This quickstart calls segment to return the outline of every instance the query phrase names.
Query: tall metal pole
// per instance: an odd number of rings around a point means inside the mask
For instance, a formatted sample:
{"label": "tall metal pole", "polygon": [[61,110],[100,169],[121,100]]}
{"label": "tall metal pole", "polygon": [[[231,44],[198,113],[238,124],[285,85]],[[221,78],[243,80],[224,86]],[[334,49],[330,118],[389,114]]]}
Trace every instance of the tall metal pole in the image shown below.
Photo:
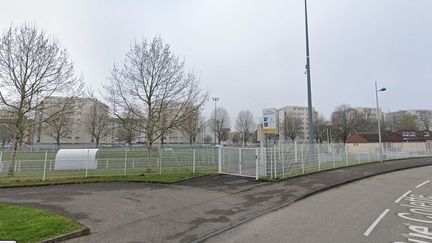
{"label": "tall metal pole", "polygon": [[380,118],[380,111],[379,107],[378,94],[377,81],[375,81],[375,85],[376,99],[377,113],[378,131],[379,142],[379,146],[380,162],[383,162],[383,153],[382,140],[381,135]]}
{"label": "tall metal pole", "polygon": [[309,44],[308,23],[307,4],[307,0],[305,0],[305,23],[306,43],[306,64],[307,82],[308,102],[308,129],[309,143],[313,145],[314,137],[313,139],[314,134],[313,117],[312,105],[311,88],[311,83],[310,62],[310,57]]}
{"label": "tall metal pole", "polygon": [[307,3],[307,0],[305,0],[305,23],[306,45],[306,66],[307,80],[308,102],[308,126],[309,148],[309,162],[313,162],[314,160],[314,149],[313,145],[314,137],[313,114],[312,107],[311,86],[310,62],[309,40],[308,27]]}

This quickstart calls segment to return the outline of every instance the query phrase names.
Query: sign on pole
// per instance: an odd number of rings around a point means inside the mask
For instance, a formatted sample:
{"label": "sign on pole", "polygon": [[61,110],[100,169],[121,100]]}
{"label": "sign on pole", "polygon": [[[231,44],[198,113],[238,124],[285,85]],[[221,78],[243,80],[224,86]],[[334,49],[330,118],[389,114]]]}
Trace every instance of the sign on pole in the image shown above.
{"label": "sign on pole", "polygon": [[268,109],[263,109],[263,121],[262,119],[263,125],[263,130],[264,134],[276,134],[277,132],[277,122],[276,124],[277,119],[276,115],[277,113],[277,109],[275,108],[266,108]]}

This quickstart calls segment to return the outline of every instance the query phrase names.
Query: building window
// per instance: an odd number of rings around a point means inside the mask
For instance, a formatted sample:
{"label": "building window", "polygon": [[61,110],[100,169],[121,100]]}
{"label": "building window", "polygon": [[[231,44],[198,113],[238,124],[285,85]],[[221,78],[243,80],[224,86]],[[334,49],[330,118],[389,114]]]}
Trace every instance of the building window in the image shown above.
{"label": "building window", "polygon": [[80,140],[78,139],[81,137],[77,136],[75,138],[76,140]]}
{"label": "building window", "polygon": [[424,136],[427,137],[431,136],[430,135],[430,133],[428,132],[424,132]]}
{"label": "building window", "polygon": [[403,131],[402,136],[406,137],[410,135],[409,134],[408,132],[404,132]]}
{"label": "building window", "polygon": [[410,136],[413,137],[417,136],[416,135],[416,133],[414,132],[410,132]]}

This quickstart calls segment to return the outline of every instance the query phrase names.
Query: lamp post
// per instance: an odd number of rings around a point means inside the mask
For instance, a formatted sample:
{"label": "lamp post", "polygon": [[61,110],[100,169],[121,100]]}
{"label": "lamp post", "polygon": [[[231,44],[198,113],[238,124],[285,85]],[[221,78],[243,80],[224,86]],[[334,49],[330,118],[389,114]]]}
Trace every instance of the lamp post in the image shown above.
{"label": "lamp post", "polygon": [[215,136],[214,140],[215,142],[215,146],[217,143],[217,132],[218,128],[217,119],[217,100],[218,102],[219,98],[215,97],[211,99],[215,102],[215,108],[214,112],[215,120]]}
{"label": "lamp post", "polygon": [[383,149],[382,144],[381,131],[380,120],[380,116],[381,116],[379,107],[378,92],[382,92],[386,91],[386,87],[385,89],[384,87],[378,90],[377,85],[377,81],[375,81],[376,100],[377,110],[377,114],[378,130],[379,144],[380,162],[383,162]]}

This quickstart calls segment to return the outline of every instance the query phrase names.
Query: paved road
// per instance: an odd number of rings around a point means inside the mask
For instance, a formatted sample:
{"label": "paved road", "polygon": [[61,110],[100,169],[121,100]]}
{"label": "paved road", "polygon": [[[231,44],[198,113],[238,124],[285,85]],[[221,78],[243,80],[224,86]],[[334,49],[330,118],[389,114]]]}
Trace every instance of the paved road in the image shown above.
{"label": "paved road", "polygon": [[373,177],[325,191],[294,203],[287,207],[266,215],[212,238],[207,242],[332,242],[432,242],[432,182],[432,166],[426,167],[406,170]]}
{"label": "paved road", "polygon": [[[162,185],[139,183],[107,183],[0,189],[0,202],[23,204],[46,209],[68,216],[89,227],[92,235],[72,240],[75,242],[182,242],[201,241],[211,236],[216,232],[224,230],[266,213],[270,210],[288,205],[302,197],[330,187],[379,173],[415,166],[432,165],[432,158],[417,159],[394,161],[384,163],[368,164],[291,178],[278,183],[262,183],[254,181],[253,179],[222,175],[200,178],[172,185]],[[357,221],[353,220],[352,225],[358,225]],[[346,205],[340,205],[340,210],[344,209]]]}

